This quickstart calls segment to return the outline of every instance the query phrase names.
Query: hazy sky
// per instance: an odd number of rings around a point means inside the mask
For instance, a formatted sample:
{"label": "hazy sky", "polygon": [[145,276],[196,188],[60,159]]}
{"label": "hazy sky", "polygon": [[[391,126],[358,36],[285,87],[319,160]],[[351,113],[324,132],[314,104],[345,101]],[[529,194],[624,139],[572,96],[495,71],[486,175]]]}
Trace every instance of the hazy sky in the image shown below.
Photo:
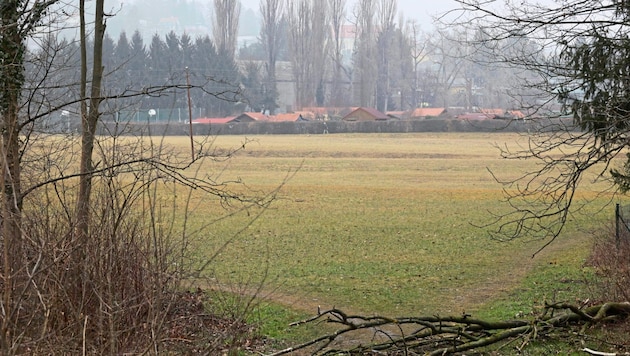
{"label": "hazy sky", "polygon": [[[398,11],[403,13],[405,19],[417,19],[424,30],[428,29],[433,26],[431,25],[433,16],[440,14],[457,7],[457,3],[453,0],[398,0]],[[259,7],[260,0],[241,0],[243,6],[251,8],[257,11]],[[351,15],[351,9],[358,0],[347,0],[348,5],[347,14]]]}

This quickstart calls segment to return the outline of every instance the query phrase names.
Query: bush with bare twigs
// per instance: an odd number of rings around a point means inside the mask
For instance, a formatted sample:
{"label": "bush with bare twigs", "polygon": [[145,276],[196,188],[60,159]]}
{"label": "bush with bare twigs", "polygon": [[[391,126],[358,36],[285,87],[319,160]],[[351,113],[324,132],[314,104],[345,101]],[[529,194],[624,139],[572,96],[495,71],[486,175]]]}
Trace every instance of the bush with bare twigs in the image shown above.
{"label": "bush with bare twigs", "polygon": [[[74,229],[72,210],[74,180],[68,179],[55,181],[50,177],[46,178],[50,183],[31,193],[25,201],[22,225],[24,239],[20,249],[23,254],[24,267],[13,275],[20,288],[12,294],[10,303],[12,315],[1,316],[5,340],[12,340],[1,354],[100,354],[143,353],[159,354],[166,351],[189,353],[201,351],[208,353],[252,347],[255,343],[254,330],[241,320],[209,314],[204,291],[190,292],[186,280],[199,273],[199,265],[190,258],[184,217],[188,210],[186,201],[175,204],[175,195],[186,196],[191,189],[183,184],[195,182],[194,178],[178,175],[177,164],[187,164],[165,148],[154,148],[151,158],[131,161],[130,156],[139,157],[143,152],[140,146],[117,147],[100,151],[101,162],[110,162],[110,168],[95,175],[88,239],[79,244]],[[224,194],[220,199],[247,204],[259,205],[263,201],[253,198],[249,200],[230,194],[225,186],[215,192],[217,186],[198,180],[195,188],[210,194]],[[47,163],[56,162],[58,168],[69,154],[66,150],[62,156],[47,156]],[[126,152],[130,155],[114,157],[113,152]],[[45,174],[34,164],[31,172]],[[160,167],[153,159],[158,156],[162,158]]]}
{"label": "bush with bare twigs", "polygon": [[603,300],[620,301],[630,301],[630,232],[622,228],[618,238],[613,230],[595,239],[592,251],[588,261],[589,265],[593,266],[598,276],[598,290]]}

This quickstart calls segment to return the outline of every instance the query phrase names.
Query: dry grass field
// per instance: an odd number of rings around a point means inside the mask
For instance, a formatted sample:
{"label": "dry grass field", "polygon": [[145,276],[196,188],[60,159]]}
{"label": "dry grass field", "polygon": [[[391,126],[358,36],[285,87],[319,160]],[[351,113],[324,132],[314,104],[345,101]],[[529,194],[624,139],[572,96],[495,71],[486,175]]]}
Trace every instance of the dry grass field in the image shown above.
{"label": "dry grass field", "polygon": [[[290,307],[313,313],[317,307],[336,307],[357,312],[396,315],[472,312],[502,317],[540,301],[569,297],[587,291],[581,277],[589,271],[583,265],[589,251],[592,232],[612,220],[613,207],[602,209],[604,201],[598,200],[589,211],[573,215],[564,234],[542,253],[532,256],[544,242],[526,239],[505,243],[490,239],[487,231],[477,227],[491,220],[490,211],[503,212],[501,186],[494,181],[488,168],[502,178],[515,177],[520,173],[534,168],[534,162],[503,160],[494,145],[513,145],[525,139],[517,134],[487,133],[419,133],[415,134],[382,134],[248,137],[249,144],[228,161],[206,163],[193,169],[199,177],[210,176],[218,180],[241,179],[251,191],[268,192],[285,183],[274,202],[256,219],[257,209],[240,210],[223,207],[210,197],[195,194],[188,217],[189,231],[195,231],[194,245],[195,257],[201,262],[213,258],[204,276],[217,283],[252,291],[262,283],[264,296]],[[214,147],[225,149],[241,146],[246,137],[217,136]],[[166,143],[188,147],[186,138],[166,138]],[[582,196],[591,197],[598,188],[588,184]],[[218,217],[233,214],[223,220]]]}

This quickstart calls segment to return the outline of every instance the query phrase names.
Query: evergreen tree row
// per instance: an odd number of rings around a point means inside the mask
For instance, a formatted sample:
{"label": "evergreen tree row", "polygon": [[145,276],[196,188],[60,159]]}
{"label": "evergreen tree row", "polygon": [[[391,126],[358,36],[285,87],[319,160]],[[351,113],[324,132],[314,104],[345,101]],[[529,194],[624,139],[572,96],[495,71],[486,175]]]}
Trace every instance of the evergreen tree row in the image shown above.
{"label": "evergreen tree row", "polygon": [[[237,93],[240,89],[241,76],[233,56],[216,48],[209,36],[200,37],[193,39],[185,33],[179,36],[172,31],[162,38],[157,34],[153,36],[150,45],[146,46],[140,33],[136,30],[130,40],[123,31],[115,43],[109,36],[105,40],[105,53],[109,53],[104,62],[108,72],[106,90],[112,93],[120,93],[137,91],[145,88],[165,86],[190,82],[191,86],[203,88],[202,90],[195,88],[190,94],[193,107],[207,116],[225,116],[234,113],[242,99]],[[166,91],[163,95],[144,97],[139,101],[135,98],[123,101],[123,105],[140,105],[142,109],[179,108],[188,106],[187,91],[181,88]]]}
{"label": "evergreen tree row", "polygon": [[[119,118],[120,113],[147,112],[152,109],[157,110],[180,109],[187,120],[188,101],[187,82],[194,88],[189,92],[195,116],[223,117],[247,110],[260,110],[261,104],[254,103],[262,85],[258,68],[245,66],[241,73],[232,54],[217,49],[208,35],[192,39],[187,33],[180,36],[171,31],[163,38],[154,34],[148,47],[139,32],[135,31],[130,39],[124,31],[116,41],[106,34],[104,41],[104,64],[105,69],[104,94],[117,99],[104,102],[102,109],[105,113],[105,118]],[[27,67],[27,76],[32,84],[46,88],[46,98],[40,98],[41,103],[54,107],[56,97],[61,102],[68,102],[77,97],[80,72],[80,53],[78,42],[48,38],[37,53],[31,53]],[[36,70],[36,63],[51,63],[47,74]],[[141,94],[161,87],[170,88],[155,95]],[[78,114],[78,110],[71,110],[71,115]],[[88,57],[92,54],[88,48]]]}

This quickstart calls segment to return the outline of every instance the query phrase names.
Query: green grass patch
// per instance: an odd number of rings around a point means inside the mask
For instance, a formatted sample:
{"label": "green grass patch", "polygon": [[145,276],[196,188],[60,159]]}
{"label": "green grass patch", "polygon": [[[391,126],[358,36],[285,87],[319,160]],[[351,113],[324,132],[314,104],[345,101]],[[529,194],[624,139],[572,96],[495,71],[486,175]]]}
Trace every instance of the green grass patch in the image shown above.
{"label": "green grass patch", "polygon": [[494,300],[479,311],[479,317],[495,320],[503,320],[540,313],[546,304],[565,303],[580,305],[591,298],[594,292],[591,288],[591,282],[593,277],[593,271],[587,267],[582,267],[572,264],[551,263],[547,265],[539,265],[528,274],[518,286],[499,298]]}
{"label": "green grass patch", "polygon": [[[188,213],[189,231],[199,229],[193,242],[195,255],[201,261],[215,255],[207,275],[220,276],[222,283],[234,284],[264,281],[265,287],[293,300],[288,304],[279,299],[278,303],[301,313],[314,314],[318,308],[336,307],[354,312],[395,316],[405,315],[470,313],[495,318],[510,317],[522,310],[525,314],[536,302],[582,296],[583,262],[589,251],[588,231],[612,219],[613,209],[602,209],[607,198],[598,198],[583,211],[572,216],[563,235],[545,251],[531,258],[544,242],[523,240],[503,243],[490,239],[486,230],[478,227],[508,208],[501,203],[502,187],[493,180],[488,168],[501,178],[512,178],[536,167],[534,162],[501,159],[493,144],[514,145],[524,138],[514,134],[418,134],[392,135],[258,136],[231,160],[197,167],[199,175],[228,179],[241,178],[252,191],[271,191],[291,175],[272,206],[249,226],[256,209],[244,211],[226,210],[209,196],[193,196],[193,210]],[[285,329],[274,326],[294,317],[289,310],[284,315],[271,305],[260,314],[281,313],[280,322],[271,318],[263,330],[271,335],[288,335]],[[223,148],[239,146],[246,138],[233,136],[219,136],[214,144]],[[581,196],[592,198],[598,188],[587,183]],[[213,221],[227,213],[235,213],[229,219]]]}

